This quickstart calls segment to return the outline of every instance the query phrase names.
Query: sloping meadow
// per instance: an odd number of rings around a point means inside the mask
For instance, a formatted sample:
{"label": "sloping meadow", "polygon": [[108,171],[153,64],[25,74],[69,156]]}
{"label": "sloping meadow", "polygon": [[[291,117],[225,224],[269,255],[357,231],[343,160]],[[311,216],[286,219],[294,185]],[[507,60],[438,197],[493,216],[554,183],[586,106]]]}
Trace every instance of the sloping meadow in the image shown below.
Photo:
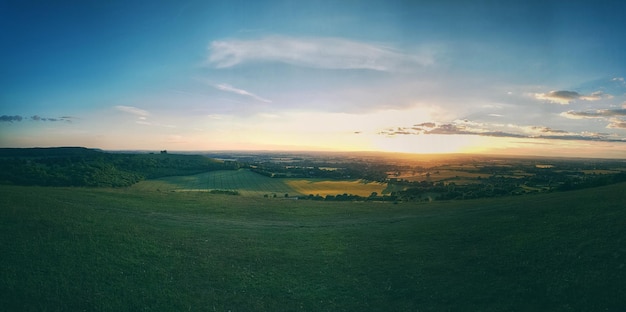
{"label": "sloping meadow", "polygon": [[265,200],[244,196],[217,195],[204,192],[162,192],[129,188],[59,188],[0,186],[0,305],[7,311],[55,311],[66,310],[111,311],[164,310],[271,311],[467,311],[539,310],[558,311],[618,311],[626,307],[626,247],[626,184],[577,191],[483,200],[450,201],[429,203],[335,202]]}

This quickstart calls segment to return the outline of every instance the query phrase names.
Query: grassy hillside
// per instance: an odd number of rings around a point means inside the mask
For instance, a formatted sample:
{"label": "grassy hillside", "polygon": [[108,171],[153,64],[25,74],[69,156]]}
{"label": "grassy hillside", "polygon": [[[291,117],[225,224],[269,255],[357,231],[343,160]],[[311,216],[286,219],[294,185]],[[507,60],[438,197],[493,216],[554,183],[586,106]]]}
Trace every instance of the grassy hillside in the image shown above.
{"label": "grassy hillside", "polygon": [[296,195],[296,191],[285,183],[283,179],[271,178],[243,169],[237,170],[221,170],[186,176],[175,176],[143,181],[133,186],[133,189],[139,190],[181,191],[214,190],[235,190],[243,195],[261,197],[266,194],[276,194],[282,196],[286,193]]}
{"label": "grassy hillside", "polygon": [[192,192],[161,192],[133,189],[101,189],[0,186],[0,306],[7,311],[139,311],[199,311],[538,311],[623,311],[626,305],[626,184],[570,192],[481,200],[438,202],[428,204],[348,203],[263,199]]}

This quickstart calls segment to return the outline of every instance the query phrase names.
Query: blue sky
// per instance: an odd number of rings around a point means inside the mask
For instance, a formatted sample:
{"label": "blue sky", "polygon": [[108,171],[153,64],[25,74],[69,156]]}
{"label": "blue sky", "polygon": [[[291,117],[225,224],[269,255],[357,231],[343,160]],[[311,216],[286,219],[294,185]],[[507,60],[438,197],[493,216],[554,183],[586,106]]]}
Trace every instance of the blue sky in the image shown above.
{"label": "blue sky", "polygon": [[618,1],[451,1],[0,1],[0,69],[0,147],[83,146],[108,149],[231,150],[235,149],[322,150],[375,150],[424,153],[441,152],[478,152],[569,156],[626,157],[626,38],[623,34],[626,5]]}

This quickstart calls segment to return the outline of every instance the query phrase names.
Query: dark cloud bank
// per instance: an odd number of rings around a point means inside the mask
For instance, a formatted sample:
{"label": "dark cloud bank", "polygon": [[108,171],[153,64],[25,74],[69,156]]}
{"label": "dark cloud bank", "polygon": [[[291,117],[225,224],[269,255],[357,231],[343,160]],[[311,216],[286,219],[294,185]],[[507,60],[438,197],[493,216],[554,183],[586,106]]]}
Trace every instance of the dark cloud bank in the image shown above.
{"label": "dark cloud bank", "polygon": [[35,115],[30,117],[26,117],[18,115],[11,116],[7,115],[4,115],[0,116],[0,122],[9,122],[11,123],[16,122],[27,121],[25,120],[32,121],[57,122],[61,121],[68,122],[73,122],[71,121],[76,118],[72,117],[66,116],[56,118],[42,117],[38,115]]}
{"label": "dark cloud bank", "polygon": [[616,117],[626,116],[626,108],[621,109],[605,109],[593,111],[569,111],[564,114],[566,114],[573,117],[590,118]]}

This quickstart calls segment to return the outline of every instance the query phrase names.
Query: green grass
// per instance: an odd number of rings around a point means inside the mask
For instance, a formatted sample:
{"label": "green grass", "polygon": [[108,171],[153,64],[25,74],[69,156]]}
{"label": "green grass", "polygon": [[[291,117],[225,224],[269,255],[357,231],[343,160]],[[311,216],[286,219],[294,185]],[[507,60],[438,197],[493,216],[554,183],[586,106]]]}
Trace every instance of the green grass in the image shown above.
{"label": "green grass", "polygon": [[270,195],[275,194],[282,196],[286,193],[289,194],[297,195],[297,191],[285,183],[284,179],[270,178],[244,169],[238,170],[228,170],[212,171],[200,174],[187,176],[176,176],[143,181],[133,186],[134,189],[139,190],[183,191],[230,190],[237,190],[241,194],[245,196],[252,196],[261,197],[266,194]]}
{"label": "green grass", "polygon": [[0,308],[9,311],[413,311],[624,311],[626,303],[626,184],[605,187],[578,191],[481,200],[438,202],[427,204],[349,203],[281,200],[210,194],[202,192],[160,192],[134,188],[122,189],[51,188],[0,186]]}

